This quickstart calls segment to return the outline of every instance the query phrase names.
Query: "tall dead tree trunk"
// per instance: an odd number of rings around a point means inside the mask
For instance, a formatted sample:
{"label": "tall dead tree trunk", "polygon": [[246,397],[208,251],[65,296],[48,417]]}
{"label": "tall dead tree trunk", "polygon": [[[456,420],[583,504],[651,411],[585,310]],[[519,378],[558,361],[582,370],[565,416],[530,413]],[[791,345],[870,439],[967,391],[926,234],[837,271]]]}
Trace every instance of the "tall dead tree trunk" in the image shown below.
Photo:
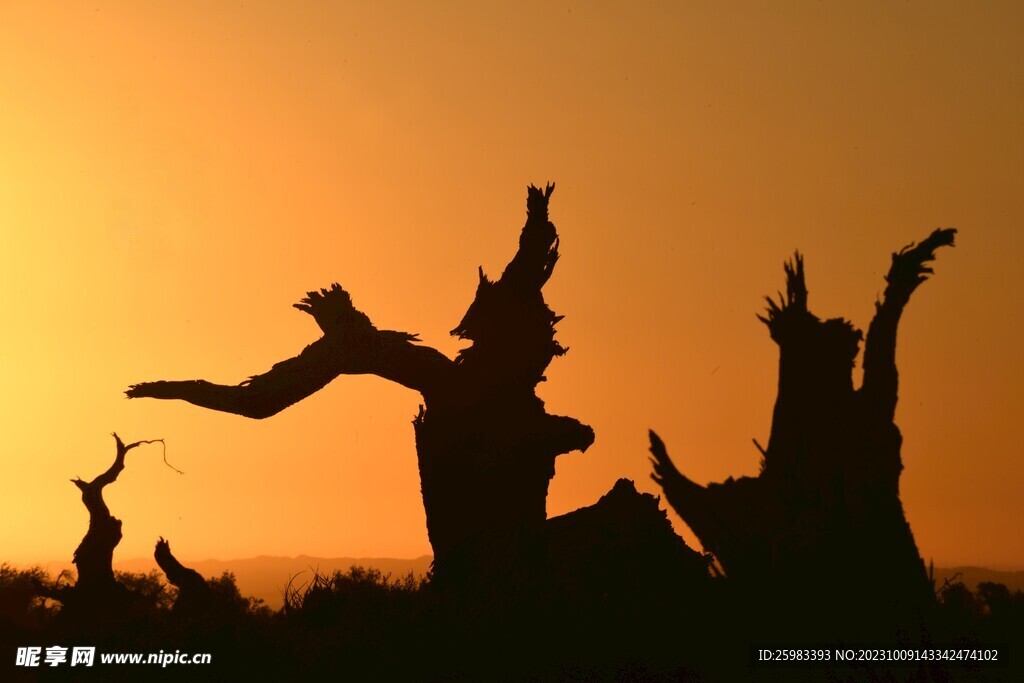
{"label": "tall dead tree trunk", "polygon": [[61,598],[72,612],[79,608],[85,611],[120,607],[128,598],[127,590],[115,579],[112,563],[113,552],[122,537],[122,522],[111,514],[103,498],[103,489],[115,481],[125,466],[125,456],[131,450],[143,444],[153,443],[160,440],[138,441],[126,445],[115,432],[116,455],[113,463],[105,472],[88,482],[78,478],[71,480],[81,491],[83,503],[89,513],[89,526],[86,534],[74,553],[73,562],[77,568],[78,578],[74,587],[64,592]]}
{"label": "tall dead tree trunk", "polygon": [[678,472],[657,435],[650,433],[655,475],[670,502],[708,550],[714,553],[728,576],[743,585],[793,589],[787,599],[815,601],[835,611],[834,597],[844,595],[846,607],[881,616],[903,605],[912,608],[925,604],[933,594],[899,498],[901,434],[894,422],[898,380],[895,358],[897,323],[912,293],[933,271],[928,267],[937,248],[953,244],[955,229],[935,230],[925,241],[894,253],[883,300],[878,302],[865,344],[863,383],[855,390],[851,374],[863,334],[843,319],[821,320],[809,311],[802,257],[786,264],[787,294],[778,304],[769,298],[768,316],[762,318],[780,349],[778,393],[761,475],[701,487]]}
{"label": "tall dead tree trunk", "polygon": [[131,398],[181,399],[202,407],[262,419],[316,392],[341,374],[374,374],[420,392],[425,402],[414,422],[420,475],[429,536],[435,555],[435,579],[475,573],[481,564],[528,558],[542,532],[547,491],[557,455],[588,448],[595,439],[591,428],[572,418],[548,414],[534,390],[551,360],[567,351],[553,338],[558,317],[546,306],[542,293],[558,259],[556,227],[548,220],[548,202],[554,185],[542,190],[532,186],[528,190],[526,221],[517,252],[497,281],[488,280],[481,268],[476,297],[453,334],[472,343],[453,360],[430,347],[418,345],[414,334],[377,329],[366,315],[355,308],[348,293],[338,285],[311,293],[295,307],[313,316],[324,335],[297,355],[238,385],[227,386],[201,381],[162,381],[133,385],[126,393]]}

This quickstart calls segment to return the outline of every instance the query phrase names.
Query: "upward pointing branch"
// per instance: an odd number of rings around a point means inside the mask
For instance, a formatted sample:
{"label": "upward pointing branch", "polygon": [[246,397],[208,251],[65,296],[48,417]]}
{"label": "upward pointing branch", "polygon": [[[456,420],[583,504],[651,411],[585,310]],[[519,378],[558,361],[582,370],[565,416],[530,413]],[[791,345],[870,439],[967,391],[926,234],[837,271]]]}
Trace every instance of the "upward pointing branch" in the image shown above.
{"label": "upward pointing branch", "polygon": [[558,258],[558,239],[556,229],[549,219],[548,209],[550,197],[556,185],[549,183],[543,191],[532,185],[528,187],[527,212],[527,220],[520,236],[519,249],[504,271],[500,281],[507,286],[539,291],[550,278]]}
{"label": "upward pointing branch", "polygon": [[764,297],[767,303],[767,316],[757,315],[759,319],[768,326],[772,339],[779,343],[783,341],[793,328],[813,318],[808,309],[808,295],[802,255],[797,251],[792,259],[784,264],[787,287],[786,295],[778,294],[779,302],[777,303],[769,296]]}
{"label": "upward pointing branch", "polygon": [[115,481],[124,468],[126,454],[140,445],[159,442],[163,443],[162,439],[136,441],[126,445],[115,432],[116,454],[114,461],[107,470],[88,482],[78,478],[71,480],[82,492],[82,500],[89,514],[89,527],[83,539],[75,551],[73,561],[78,569],[78,580],[75,590],[81,595],[99,596],[116,585],[112,567],[112,557],[114,549],[121,539],[121,521],[112,516],[103,498],[103,489]]}
{"label": "upward pointing branch", "polygon": [[145,440],[137,441],[126,445],[116,433],[112,433],[116,443],[116,453],[115,460],[107,470],[88,482],[78,478],[71,480],[82,492],[83,502],[91,514],[110,515],[102,496],[102,489],[115,481],[124,468],[126,454],[131,450],[143,444],[164,443],[163,439]]}
{"label": "upward pointing branch", "polygon": [[898,379],[895,356],[897,329],[902,313],[912,294],[934,271],[928,264],[935,259],[935,251],[942,246],[954,246],[956,229],[938,229],[917,245],[911,244],[892,255],[892,265],[886,277],[887,284],[882,301],[876,302],[876,313],[869,327],[865,347],[863,363],[864,372],[861,394],[874,403],[882,418],[891,421],[894,415],[897,401]]}

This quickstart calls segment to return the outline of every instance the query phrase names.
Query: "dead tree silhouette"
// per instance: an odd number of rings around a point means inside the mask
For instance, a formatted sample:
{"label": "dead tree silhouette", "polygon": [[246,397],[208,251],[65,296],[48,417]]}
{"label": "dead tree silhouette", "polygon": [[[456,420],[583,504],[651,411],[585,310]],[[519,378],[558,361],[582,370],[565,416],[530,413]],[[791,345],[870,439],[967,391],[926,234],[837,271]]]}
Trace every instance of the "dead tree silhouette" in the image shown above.
{"label": "dead tree silhouette", "polygon": [[198,572],[181,564],[171,552],[168,541],[161,537],[155,546],[154,557],[157,564],[164,573],[169,583],[178,589],[178,594],[174,606],[175,611],[200,614],[205,610],[209,608],[212,602],[212,592],[208,583]]}
{"label": "dead tree silhouette", "polygon": [[163,443],[161,439],[137,441],[126,445],[115,432],[116,454],[114,461],[106,471],[88,482],[78,478],[71,480],[81,491],[83,503],[90,514],[89,526],[86,534],[74,553],[73,562],[77,566],[78,579],[73,587],[61,589],[60,594],[50,596],[62,601],[69,613],[91,613],[114,610],[124,605],[130,598],[127,589],[116,580],[112,565],[113,552],[122,537],[122,522],[111,514],[103,498],[103,488],[113,483],[124,469],[126,453],[141,445],[159,442]]}
{"label": "dead tree silhouette", "polygon": [[160,381],[133,385],[126,393],[131,398],[181,399],[202,407],[259,419],[272,415],[318,391],[341,374],[373,374],[419,392],[425,401],[413,422],[428,532],[434,551],[435,583],[452,574],[473,575],[481,565],[520,562],[540,552],[548,486],[557,455],[588,448],[595,438],[592,429],[573,418],[548,414],[534,391],[551,359],[567,352],[553,337],[559,319],[544,302],[542,289],[552,274],[558,258],[558,235],[548,216],[548,202],[555,185],[528,187],[527,216],[517,252],[496,282],[487,278],[481,267],[475,299],[452,334],[472,343],[453,360],[427,346],[418,345],[416,334],[377,329],[339,284],[311,293],[294,307],[313,316],[324,335],[297,355],[233,387],[202,381]]}
{"label": "dead tree silhouette", "polygon": [[846,319],[821,320],[809,311],[803,261],[799,253],[785,267],[788,294],[777,303],[769,297],[767,316],[761,318],[780,349],[778,392],[761,475],[701,486],[677,471],[660,438],[651,431],[654,476],[670,502],[734,582],[756,587],[792,587],[793,593],[834,611],[838,602],[865,615],[896,614],[906,607],[908,616],[933,599],[929,581],[899,498],[902,435],[894,422],[898,384],[895,354],[898,322],[911,294],[934,271],[928,266],[939,247],[953,245],[955,229],[939,229],[918,245],[910,245],[893,255],[883,299],[878,301],[865,343],[862,386],[854,390],[852,372],[862,336]]}
{"label": "dead tree silhouette", "polygon": [[637,491],[633,482],[627,479],[619,479],[610,491],[594,504],[551,519],[548,523],[550,577],[554,604],[562,604],[568,611],[584,609],[622,614],[656,606],[663,608],[674,599],[684,600],[691,609],[695,606],[694,594],[709,589],[709,557],[696,553],[674,531],[666,513],[655,496]]}

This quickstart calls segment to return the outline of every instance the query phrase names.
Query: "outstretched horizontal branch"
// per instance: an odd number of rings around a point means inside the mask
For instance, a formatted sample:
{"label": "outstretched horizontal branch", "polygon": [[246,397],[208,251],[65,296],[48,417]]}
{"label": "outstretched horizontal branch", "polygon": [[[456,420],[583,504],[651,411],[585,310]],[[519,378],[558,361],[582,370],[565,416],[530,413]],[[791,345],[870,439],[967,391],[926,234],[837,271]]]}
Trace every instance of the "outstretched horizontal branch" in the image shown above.
{"label": "outstretched horizontal branch", "polygon": [[336,283],[332,288],[309,293],[296,308],[313,315],[325,335],[305,348],[299,355],[276,364],[267,372],[250,378],[238,385],[219,385],[203,380],[161,381],[132,385],[126,393],[129,398],[180,399],[202,407],[258,419],[266,418],[320,390],[340,374],[373,374],[426,394],[442,382],[453,362],[434,348],[415,345],[416,337],[410,333],[376,329],[365,314],[355,309],[348,294]]}

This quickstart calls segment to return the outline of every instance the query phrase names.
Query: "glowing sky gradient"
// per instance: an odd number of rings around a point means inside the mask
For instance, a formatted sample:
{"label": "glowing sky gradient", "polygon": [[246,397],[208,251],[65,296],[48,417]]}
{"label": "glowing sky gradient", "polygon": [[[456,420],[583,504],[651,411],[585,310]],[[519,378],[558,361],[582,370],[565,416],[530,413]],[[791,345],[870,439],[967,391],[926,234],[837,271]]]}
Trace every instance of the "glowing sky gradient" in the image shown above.
{"label": "glowing sky gradient", "polygon": [[162,534],[181,558],[289,555],[414,557],[428,552],[411,424],[419,396],[375,377],[345,377],[269,421],[257,422],[173,402],[125,401],[122,392],[132,381],[199,378],[231,384],[268,368],[320,336],[313,320],[290,308],[308,289],[340,281],[380,328],[410,330],[450,355],[459,347],[448,335],[472,299],[479,265],[496,276],[517,247],[528,183],[558,182],[551,207],[564,255],[546,291],[569,355],[554,362],[540,391],[550,410],[594,425],[598,441],[587,453],[561,456],[549,495],[549,515],[591,504],[623,475],[651,493],[645,429],[657,428],[682,470],[699,483],[757,472],[759,455],[750,438],[767,439],[776,381],[776,349],[755,317],[764,296],[783,286],[782,261],[797,247],[806,255],[812,309],[821,316],[845,316],[866,329],[893,250],[940,227],[959,227],[958,248],[939,254],[936,277],[917,292],[902,322],[899,349],[904,504],[923,555],[937,563],[1024,567],[1020,538],[1024,356],[1020,351],[1024,305],[1024,5],[1018,2],[374,3],[49,2],[0,1],[0,282],[2,289],[0,559],[21,562],[69,559],[88,521],[70,477],[94,477],[113,460],[112,429],[128,440],[163,437],[180,476],[161,464],[159,446],[135,450],[106,499],[125,527],[117,558],[147,555]]}

